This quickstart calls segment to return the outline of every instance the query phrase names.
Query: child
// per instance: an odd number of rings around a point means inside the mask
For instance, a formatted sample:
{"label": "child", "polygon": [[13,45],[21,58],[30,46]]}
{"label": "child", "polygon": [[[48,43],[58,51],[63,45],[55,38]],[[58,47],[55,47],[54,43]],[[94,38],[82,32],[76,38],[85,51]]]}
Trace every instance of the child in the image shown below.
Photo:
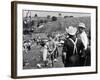
{"label": "child", "polygon": [[47,56],[48,52],[46,44],[43,40],[40,45],[42,46],[40,52],[41,50],[41,52],[43,55],[43,61],[45,65],[46,68],[47,64]]}

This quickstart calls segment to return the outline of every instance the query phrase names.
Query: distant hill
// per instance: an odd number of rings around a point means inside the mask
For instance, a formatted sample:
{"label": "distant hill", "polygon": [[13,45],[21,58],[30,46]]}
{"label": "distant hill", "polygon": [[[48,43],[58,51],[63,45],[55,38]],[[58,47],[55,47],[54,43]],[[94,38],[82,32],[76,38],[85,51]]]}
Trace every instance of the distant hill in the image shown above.
{"label": "distant hill", "polygon": [[87,28],[86,27],[86,31],[89,31],[91,27],[91,23],[90,19],[91,21],[90,17],[73,17],[69,18],[64,19],[66,20],[63,19],[59,22],[57,22],[63,25],[61,26],[52,27],[54,26],[50,27],[46,26],[48,25],[48,23],[44,25],[44,27],[37,30],[37,32],[54,32],[57,31],[55,32],[59,31],[64,32],[66,27],[71,26],[77,27],[80,22],[86,23],[85,24]]}

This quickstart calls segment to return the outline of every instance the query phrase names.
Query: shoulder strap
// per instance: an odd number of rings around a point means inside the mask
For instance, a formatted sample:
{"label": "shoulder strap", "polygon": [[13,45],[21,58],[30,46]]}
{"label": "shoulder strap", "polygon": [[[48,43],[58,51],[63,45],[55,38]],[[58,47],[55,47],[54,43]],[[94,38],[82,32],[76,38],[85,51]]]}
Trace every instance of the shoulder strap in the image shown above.
{"label": "shoulder strap", "polygon": [[77,49],[76,45],[77,41],[77,37],[75,41],[75,43],[70,37],[69,39],[74,45],[74,47],[73,54],[75,54],[75,50],[77,54]]}

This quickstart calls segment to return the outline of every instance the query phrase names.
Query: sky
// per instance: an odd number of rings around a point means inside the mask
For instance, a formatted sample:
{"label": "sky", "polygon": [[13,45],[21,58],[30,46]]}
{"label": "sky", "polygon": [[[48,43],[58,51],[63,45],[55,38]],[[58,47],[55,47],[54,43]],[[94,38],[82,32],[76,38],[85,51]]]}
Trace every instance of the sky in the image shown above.
{"label": "sky", "polygon": [[23,17],[25,17],[27,13],[28,13],[28,17],[29,16],[31,15],[33,18],[36,13],[39,17],[46,17],[48,15],[54,16],[58,16],[59,13],[63,14],[62,15],[62,17],[65,16],[71,16],[78,17],[91,16],[91,14],[89,13],[83,13],[71,12],[58,12],[54,11],[56,12],[50,11],[38,11],[30,10],[29,13],[27,12],[29,11],[27,10],[23,10]]}

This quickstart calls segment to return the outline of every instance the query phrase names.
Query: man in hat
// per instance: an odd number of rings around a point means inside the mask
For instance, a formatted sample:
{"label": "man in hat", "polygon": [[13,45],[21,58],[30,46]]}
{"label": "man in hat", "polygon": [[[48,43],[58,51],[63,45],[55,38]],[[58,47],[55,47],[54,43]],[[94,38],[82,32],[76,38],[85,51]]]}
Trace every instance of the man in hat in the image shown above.
{"label": "man in hat", "polygon": [[79,35],[79,36],[83,43],[85,48],[84,48],[86,51],[88,44],[88,39],[87,35],[85,31],[86,27],[84,23],[79,23],[78,27]]}
{"label": "man in hat", "polygon": [[83,43],[82,42],[80,38],[79,40],[76,36],[77,28],[72,26],[69,26],[68,30],[67,28],[66,30],[69,36],[69,37],[66,38],[64,42],[63,49],[62,53],[63,51],[62,58],[64,64],[64,67],[68,67],[77,66],[81,66],[81,53],[84,47]]}
{"label": "man in hat", "polygon": [[[81,39],[84,46],[84,51],[83,49],[84,53],[83,55],[82,55],[84,59],[85,60],[84,65],[89,65],[90,64],[90,47],[88,47],[89,43],[89,41],[87,35],[85,31],[86,27],[84,23],[80,22],[82,23],[79,23],[78,28],[78,36],[77,37]],[[88,62],[89,64],[87,64]]]}

